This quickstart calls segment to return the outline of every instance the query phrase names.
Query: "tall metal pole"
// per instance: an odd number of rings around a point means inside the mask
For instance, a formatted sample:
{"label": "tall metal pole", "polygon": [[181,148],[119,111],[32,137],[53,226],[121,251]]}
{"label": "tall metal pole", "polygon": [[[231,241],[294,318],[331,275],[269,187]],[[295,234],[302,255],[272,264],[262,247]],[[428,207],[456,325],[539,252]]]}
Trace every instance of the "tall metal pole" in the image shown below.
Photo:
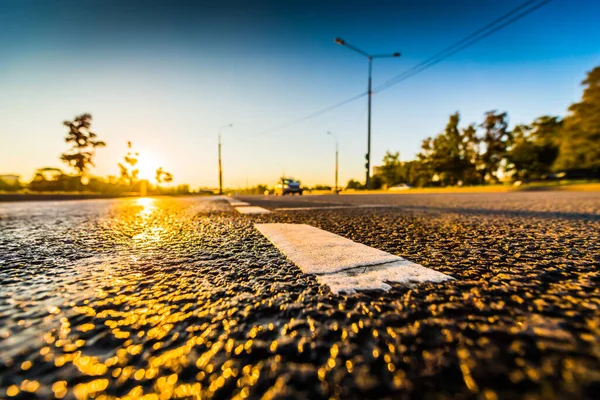
{"label": "tall metal pole", "polygon": [[369,189],[371,188],[370,181],[370,173],[371,151],[371,120],[372,98],[372,58],[370,55],[368,58],[369,64],[368,87],[368,132],[366,162],[366,188]]}
{"label": "tall metal pole", "polygon": [[330,132],[326,133],[331,136],[335,139],[335,145],[336,143],[335,150],[335,193],[338,194],[338,168],[339,162],[338,164],[339,156],[339,150],[338,141],[337,137]]}
{"label": "tall metal pole", "polygon": [[335,174],[335,193],[338,194],[339,194],[338,185],[338,157],[339,153],[338,148],[338,142],[336,137],[336,155]]}
{"label": "tall metal pole", "polygon": [[219,128],[218,141],[218,163],[219,185],[219,194],[221,195],[223,194],[222,175],[222,150],[221,152],[222,144],[221,138],[222,134],[222,130],[227,127],[231,127],[234,125],[232,124],[228,124]]}
{"label": "tall metal pole", "polygon": [[218,140],[218,163],[219,183],[219,195],[223,195],[222,184],[222,168],[221,147],[222,147],[221,140],[221,133],[219,133]]}
{"label": "tall metal pole", "polygon": [[335,38],[335,43],[342,45],[359,54],[367,58],[369,62],[368,87],[368,127],[367,150],[365,168],[366,166],[366,188],[370,189],[371,185],[370,178],[371,156],[371,124],[372,88],[372,62],[374,58],[383,58],[400,57],[400,53],[397,52],[389,54],[372,55],[354,46],[349,44],[340,38]]}

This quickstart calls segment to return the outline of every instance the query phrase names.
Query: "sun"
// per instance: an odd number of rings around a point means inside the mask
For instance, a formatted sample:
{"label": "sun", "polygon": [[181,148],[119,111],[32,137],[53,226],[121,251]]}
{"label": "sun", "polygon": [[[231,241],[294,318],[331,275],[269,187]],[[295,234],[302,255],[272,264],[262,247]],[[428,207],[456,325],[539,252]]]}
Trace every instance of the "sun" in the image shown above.
{"label": "sun", "polygon": [[136,166],[139,171],[138,176],[140,179],[144,179],[150,181],[155,181],[156,174],[156,170],[160,167],[160,163],[156,157],[150,152],[144,151],[140,151],[138,161]]}

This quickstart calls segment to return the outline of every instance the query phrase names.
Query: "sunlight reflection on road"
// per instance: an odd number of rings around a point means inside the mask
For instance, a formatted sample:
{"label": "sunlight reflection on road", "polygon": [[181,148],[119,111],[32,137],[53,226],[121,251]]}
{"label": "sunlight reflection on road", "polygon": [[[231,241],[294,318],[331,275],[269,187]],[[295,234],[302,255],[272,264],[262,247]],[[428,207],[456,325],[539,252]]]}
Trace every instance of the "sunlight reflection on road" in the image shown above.
{"label": "sunlight reflection on road", "polygon": [[155,199],[153,198],[145,197],[141,197],[143,198],[138,198],[136,201],[137,205],[141,206],[142,208],[139,214],[142,216],[148,216],[152,214],[152,212],[156,210]]}
{"label": "sunlight reflection on road", "polygon": [[157,219],[155,215],[159,210],[155,203],[155,199],[153,198],[143,197],[136,200],[136,204],[141,207],[141,209],[136,216],[141,217],[140,226],[142,232],[132,237],[134,240],[146,243],[151,242],[156,242],[160,241],[162,235],[165,231],[165,227],[156,225]]}

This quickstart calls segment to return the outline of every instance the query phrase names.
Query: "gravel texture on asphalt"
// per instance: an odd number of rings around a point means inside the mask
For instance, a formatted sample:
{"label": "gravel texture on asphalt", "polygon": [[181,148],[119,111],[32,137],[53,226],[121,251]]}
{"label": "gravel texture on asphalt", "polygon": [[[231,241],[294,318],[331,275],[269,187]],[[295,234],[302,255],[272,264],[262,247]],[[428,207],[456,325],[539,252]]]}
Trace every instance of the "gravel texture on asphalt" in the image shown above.
{"label": "gravel texture on asphalt", "polygon": [[[303,204],[319,201],[336,203],[393,204],[399,207],[278,212],[257,216],[240,215],[223,200],[192,198],[125,199],[52,203],[16,203],[0,205],[0,398],[172,398],[483,398],[595,398],[600,391],[600,193],[541,193],[445,196],[345,196],[341,199],[307,196]],[[456,281],[407,287],[393,284],[391,291],[335,295],[284,258],[252,225],[256,222],[306,223],[399,256],[454,277]],[[261,199],[239,198],[267,208]]]}

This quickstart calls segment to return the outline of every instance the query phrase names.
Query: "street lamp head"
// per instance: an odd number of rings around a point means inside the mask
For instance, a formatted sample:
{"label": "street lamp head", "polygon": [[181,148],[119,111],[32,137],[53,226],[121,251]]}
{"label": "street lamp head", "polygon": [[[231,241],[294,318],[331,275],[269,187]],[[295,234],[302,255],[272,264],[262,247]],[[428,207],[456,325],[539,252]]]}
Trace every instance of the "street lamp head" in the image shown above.
{"label": "street lamp head", "polygon": [[345,41],[343,39],[339,38],[335,38],[334,42],[341,45],[345,45]]}

